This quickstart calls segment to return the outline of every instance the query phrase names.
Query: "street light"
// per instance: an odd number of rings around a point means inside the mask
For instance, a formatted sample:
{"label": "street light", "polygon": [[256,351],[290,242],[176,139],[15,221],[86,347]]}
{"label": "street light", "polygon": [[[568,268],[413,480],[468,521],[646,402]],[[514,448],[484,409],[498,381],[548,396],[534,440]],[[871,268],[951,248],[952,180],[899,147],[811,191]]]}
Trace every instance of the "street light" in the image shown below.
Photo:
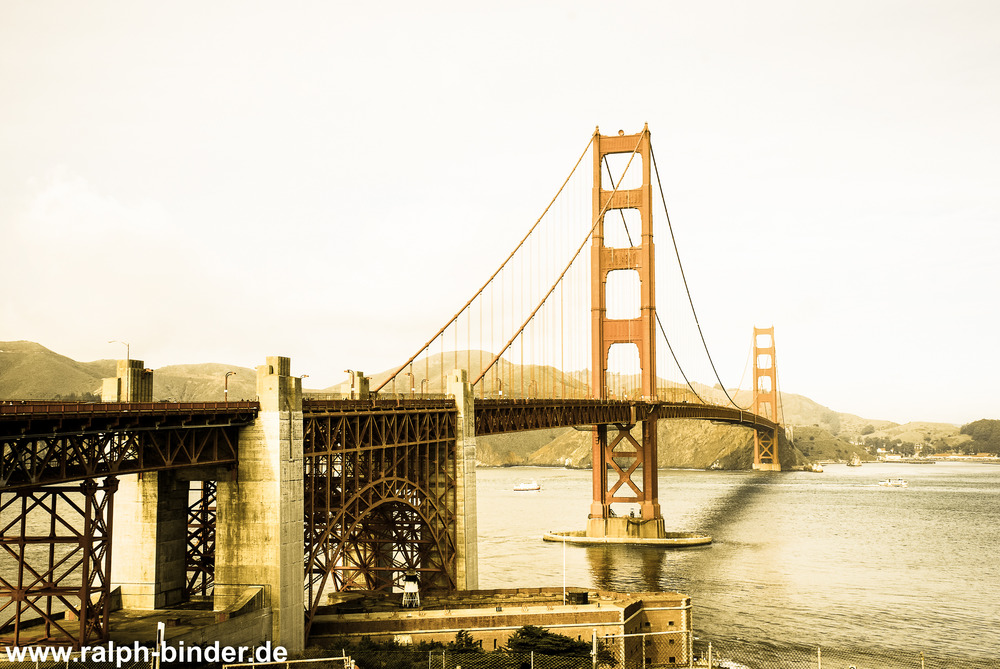
{"label": "street light", "polygon": [[128,342],[117,340],[109,340],[108,343],[118,343],[126,346],[126,361],[130,360],[130,346]]}
{"label": "street light", "polygon": [[224,376],[224,401],[228,403],[228,377],[232,375],[236,375],[236,371],[227,371]]}
{"label": "street light", "polygon": [[[425,392],[424,389],[424,384],[428,382],[429,381],[425,378],[421,380],[420,389],[421,397],[424,397]],[[429,383],[428,386],[429,388]]]}
{"label": "street light", "polygon": [[354,370],[349,369],[345,369],[344,372],[349,374],[351,383],[350,390],[350,399],[354,399],[355,379],[356,374],[355,374]]}
{"label": "street light", "polygon": [[415,393],[414,380],[414,375],[410,372],[404,372],[404,376],[409,376],[411,381],[410,383],[411,397],[412,398],[414,391]]}

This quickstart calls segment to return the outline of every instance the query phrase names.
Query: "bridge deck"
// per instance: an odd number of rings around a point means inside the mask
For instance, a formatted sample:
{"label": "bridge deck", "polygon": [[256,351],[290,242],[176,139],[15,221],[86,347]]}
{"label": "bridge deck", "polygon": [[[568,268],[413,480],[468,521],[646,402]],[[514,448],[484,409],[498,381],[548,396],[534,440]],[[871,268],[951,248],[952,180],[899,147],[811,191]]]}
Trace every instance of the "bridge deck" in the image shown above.
{"label": "bridge deck", "polygon": [[237,430],[255,419],[259,409],[258,402],[132,403],[20,402],[0,402],[0,490],[50,484],[81,479],[201,465],[227,464],[237,461]]}
{"label": "bridge deck", "polygon": [[[237,429],[253,421],[259,410],[258,402],[114,403],[0,401],[0,489],[49,484],[95,477],[201,465],[229,464],[237,460]],[[772,431],[778,427],[772,420],[731,407],[685,403],[590,400],[479,399],[475,401],[475,429],[477,435],[599,424],[632,424],[648,418],[709,420]],[[453,399],[323,400],[305,398],[302,412],[307,416],[457,411]]]}

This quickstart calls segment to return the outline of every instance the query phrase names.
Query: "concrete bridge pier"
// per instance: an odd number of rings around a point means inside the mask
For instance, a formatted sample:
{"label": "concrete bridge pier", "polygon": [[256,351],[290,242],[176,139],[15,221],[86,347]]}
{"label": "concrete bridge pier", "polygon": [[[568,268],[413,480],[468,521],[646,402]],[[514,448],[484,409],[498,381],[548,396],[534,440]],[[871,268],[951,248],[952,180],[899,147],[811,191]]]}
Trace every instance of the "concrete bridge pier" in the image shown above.
{"label": "concrete bridge pier", "polygon": [[294,652],[304,648],[304,556],[303,423],[301,378],[290,375],[290,359],[286,357],[267,357],[267,364],[257,367],[257,389],[260,411],[255,422],[241,430],[239,440],[239,462],[232,478],[218,481],[216,526],[215,609],[220,610],[232,605],[248,587],[264,586],[265,602],[272,610],[272,642]]}
{"label": "concrete bridge pier", "polygon": [[447,380],[447,394],[454,397],[458,411],[456,435],[456,499],[457,533],[456,585],[459,590],[478,590],[478,532],[477,525],[476,453],[474,395],[466,370],[454,370]]}
{"label": "concrete bridge pier", "polygon": [[[161,471],[121,477],[115,497],[115,509],[111,579],[113,584],[121,587],[123,608],[154,609],[179,603],[185,597],[188,483],[179,479],[174,471]],[[142,360],[117,360],[116,377],[103,379],[102,402],[152,402],[153,371],[145,368]]]}
{"label": "concrete bridge pier", "polygon": [[184,599],[186,580],[187,515],[189,483],[179,480],[175,472],[163,471],[121,477],[115,499],[113,550],[114,558],[111,566],[112,582],[121,588],[122,606],[128,609],[155,609],[177,604]]}

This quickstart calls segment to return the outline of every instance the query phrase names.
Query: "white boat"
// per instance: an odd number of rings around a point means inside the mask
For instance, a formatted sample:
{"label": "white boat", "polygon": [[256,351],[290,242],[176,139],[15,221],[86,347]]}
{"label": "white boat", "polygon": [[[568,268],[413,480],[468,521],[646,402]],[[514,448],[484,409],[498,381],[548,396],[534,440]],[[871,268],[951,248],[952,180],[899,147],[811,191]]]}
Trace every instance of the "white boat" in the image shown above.
{"label": "white boat", "polygon": [[891,478],[879,481],[879,485],[885,487],[908,487],[908,483],[905,479],[899,478]]}
{"label": "white boat", "polygon": [[519,483],[514,486],[514,491],[540,491],[540,485],[535,481],[528,483]]}
{"label": "white boat", "polygon": [[856,467],[861,467],[862,463],[859,455],[855,453],[847,464],[847,466]]}

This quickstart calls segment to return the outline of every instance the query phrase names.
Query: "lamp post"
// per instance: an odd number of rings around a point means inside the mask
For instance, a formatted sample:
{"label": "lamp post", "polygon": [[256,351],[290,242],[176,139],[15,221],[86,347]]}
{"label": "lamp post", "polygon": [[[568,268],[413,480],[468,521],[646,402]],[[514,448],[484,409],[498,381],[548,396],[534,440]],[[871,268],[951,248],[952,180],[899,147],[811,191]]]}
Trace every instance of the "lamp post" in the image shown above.
{"label": "lamp post", "polygon": [[428,380],[424,377],[421,381],[420,388],[420,393],[422,398],[424,397],[425,393],[424,389],[424,385]]}
{"label": "lamp post", "polygon": [[343,370],[350,375],[351,384],[350,389],[350,399],[354,399],[355,379],[355,374],[354,370],[348,369]]}
{"label": "lamp post", "polygon": [[108,343],[118,343],[126,346],[126,361],[130,360],[130,345],[128,342],[117,340],[109,340]]}
{"label": "lamp post", "polygon": [[228,377],[232,375],[236,375],[236,372],[232,371],[227,371],[224,376],[224,401],[228,403]]}
{"label": "lamp post", "polygon": [[409,377],[410,379],[410,383],[411,399],[415,391],[414,382],[414,375],[410,372],[404,372],[404,375]]}

